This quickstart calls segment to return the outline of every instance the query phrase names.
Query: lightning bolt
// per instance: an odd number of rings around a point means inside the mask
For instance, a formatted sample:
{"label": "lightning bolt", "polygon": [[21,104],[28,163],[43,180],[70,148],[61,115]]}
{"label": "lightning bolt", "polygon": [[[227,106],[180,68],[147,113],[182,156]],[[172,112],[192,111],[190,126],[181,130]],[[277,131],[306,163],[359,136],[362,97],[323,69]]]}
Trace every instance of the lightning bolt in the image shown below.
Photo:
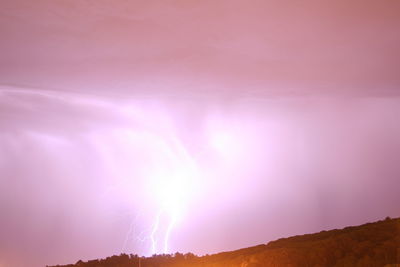
{"label": "lightning bolt", "polygon": [[169,251],[168,239],[169,241],[170,234],[176,221],[176,215],[172,215],[172,218],[171,216],[170,221],[167,228],[164,240],[164,252],[165,254],[169,252],[168,249]]}
{"label": "lightning bolt", "polygon": [[157,250],[157,241],[155,236],[157,232],[159,227],[160,221],[161,212],[159,212],[156,217],[155,220],[154,224],[153,224],[150,236],[151,244],[151,255],[156,254]]}
{"label": "lightning bolt", "polygon": [[[143,172],[148,181],[148,187],[146,187],[145,195],[153,206],[144,212],[146,221],[152,217],[151,221],[141,234],[135,239],[140,243],[144,253],[152,255],[160,253],[166,254],[170,252],[170,238],[173,230],[182,216],[191,194],[198,172],[197,167],[195,162],[183,145],[176,137],[166,138],[156,135],[145,136],[147,142],[152,143],[157,149],[157,153],[154,157],[158,160],[154,167]],[[135,222],[132,222],[123,245],[123,249],[126,249],[128,242],[134,239]],[[128,140],[136,138],[136,136],[127,134]]]}
{"label": "lightning bolt", "polygon": [[122,252],[124,252],[126,248],[127,244],[129,240],[130,238],[131,240],[131,236],[133,236],[134,225],[135,223],[135,219],[133,219],[130,224],[129,230],[127,234],[124,242],[122,248]]}
{"label": "lightning bolt", "polygon": [[[155,218],[154,222],[152,226],[150,235],[151,249],[151,254],[153,255],[160,251],[158,249],[158,244],[159,242],[157,237],[157,233],[158,233],[160,229],[161,217],[164,213],[169,213],[164,209],[159,212]],[[166,229],[164,234],[163,241],[163,248],[162,252],[165,254],[169,253],[169,241],[172,229],[175,224],[177,220],[177,215],[174,213],[170,213],[168,217],[169,217]]]}

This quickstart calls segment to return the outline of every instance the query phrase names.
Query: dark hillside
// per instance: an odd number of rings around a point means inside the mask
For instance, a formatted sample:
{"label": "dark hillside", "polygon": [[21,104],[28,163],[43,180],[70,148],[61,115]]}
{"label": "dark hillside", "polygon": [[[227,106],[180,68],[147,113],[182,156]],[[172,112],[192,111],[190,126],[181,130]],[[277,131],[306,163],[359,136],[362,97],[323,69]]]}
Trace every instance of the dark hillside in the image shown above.
{"label": "dark hillside", "polygon": [[75,264],[65,265],[63,267],[163,267],[217,267],[221,266],[244,267],[267,267],[272,266],[309,267],[314,266],[361,267],[400,267],[400,218],[394,219],[387,218],[383,220],[358,226],[347,227],[340,230],[333,230],[278,239],[267,244],[238,250],[199,257],[192,254],[157,255],[152,257],[141,257],[123,254],[102,259],[85,262],[80,261]]}

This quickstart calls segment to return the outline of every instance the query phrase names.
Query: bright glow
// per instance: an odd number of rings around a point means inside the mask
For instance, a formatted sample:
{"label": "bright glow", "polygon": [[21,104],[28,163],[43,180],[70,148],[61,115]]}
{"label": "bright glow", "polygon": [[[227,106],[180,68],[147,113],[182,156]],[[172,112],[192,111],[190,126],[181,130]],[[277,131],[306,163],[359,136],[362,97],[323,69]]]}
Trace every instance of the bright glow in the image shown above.
{"label": "bright glow", "polygon": [[[114,132],[115,137],[126,151],[127,155],[133,150],[138,151],[143,151],[142,158],[146,160],[147,164],[138,166],[131,171],[137,172],[134,179],[130,176],[124,176],[119,178],[124,182],[119,186],[124,188],[127,196],[131,195],[134,202],[138,194],[150,204],[147,209],[153,211],[153,215],[148,210],[147,212],[152,219],[147,235],[142,237],[143,232],[134,240],[140,240],[144,245],[147,240],[150,242],[150,250],[147,254],[168,253],[170,245],[169,240],[173,229],[184,216],[184,212],[193,194],[194,186],[197,182],[198,176],[198,171],[194,160],[175,136],[169,131],[162,131],[163,129],[150,129],[146,131],[136,132],[124,129],[120,129]],[[139,175],[146,186],[144,192],[138,192],[135,187]],[[131,228],[127,235],[126,240],[133,239],[128,237],[134,233]],[[133,165],[135,162],[127,162]],[[134,223],[132,221],[130,229]]]}
{"label": "bright glow", "polygon": [[162,205],[162,209],[170,215],[179,216],[192,191],[192,184],[196,174],[194,170],[189,169],[183,165],[181,170],[177,170],[173,175],[165,177],[160,177],[155,181],[159,181],[155,189],[156,196]]}
{"label": "bright glow", "polygon": [[240,144],[239,140],[237,140],[233,134],[227,131],[217,131],[213,133],[212,133],[210,137],[210,142],[213,148],[217,150],[218,152],[224,156],[229,156],[238,153],[239,148]]}
{"label": "bright glow", "polygon": [[[162,253],[169,253],[169,239],[173,228],[183,215],[184,209],[188,202],[190,197],[193,192],[193,185],[197,176],[197,172],[191,160],[185,159],[173,158],[172,162],[176,164],[175,166],[171,166],[169,170],[160,171],[159,174],[153,177],[154,185],[154,193],[160,207],[152,227],[151,234],[151,255],[160,252],[159,243],[162,238],[163,244]],[[164,223],[164,232],[160,234],[160,223]]]}

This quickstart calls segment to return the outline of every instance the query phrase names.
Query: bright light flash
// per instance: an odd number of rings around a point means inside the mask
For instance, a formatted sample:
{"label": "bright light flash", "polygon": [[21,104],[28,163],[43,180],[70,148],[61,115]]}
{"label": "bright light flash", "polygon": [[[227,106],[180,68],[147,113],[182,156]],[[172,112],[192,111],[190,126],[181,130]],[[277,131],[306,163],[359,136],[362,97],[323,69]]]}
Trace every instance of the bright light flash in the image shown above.
{"label": "bright light flash", "polygon": [[158,248],[159,242],[156,235],[161,231],[160,226],[161,223],[165,223],[164,228],[162,253],[169,253],[169,239],[173,228],[177,222],[181,219],[184,208],[188,201],[191,191],[192,193],[193,180],[196,175],[196,171],[192,164],[185,163],[178,167],[178,165],[173,174],[164,178],[160,177],[156,178],[157,184],[155,190],[158,200],[161,204],[160,210],[157,215],[153,224],[150,237],[152,254],[156,254],[159,250]]}
{"label": "bright light flash", "polygon": [[[164,253],[168,253],[170,249],[169,239],[174,228],[183,217],[185,209],[187,208],[194,192],[194,187],[197,182],[198,174],[196,163],[193,157],[189,154],[181,140],[175,135],[174,126],[170,119],[161,113],[155,111],[150,113],[146,113],[140,112],[140,109],[124,109],[120,111],[126,116],[131,117],[136,121],[140,121],[141,130],[119,129],[114,131],[115,137],[122,145],[124,153],[124,157],[130,159],[129,155],[135,155],[133,151],[141,151],[142,162],[140,157],[131,163],[143,162],[134,170],[138,178],[144,182],[145,188],[139,193],[141,197],[141,202],[147,201],[146,218],[152,218],[150,225],[144,232],[145,238],[140,238],[140,242],[144,241],[149,242],[149,249],[151,254]],[[124,176],[125,185],[124,188],[135,188],[134,179],[129,175]],[[133,201],[138,194],[138,191],[132,194]],[[131,196],[131,191],[127,190],[127,196]]]}

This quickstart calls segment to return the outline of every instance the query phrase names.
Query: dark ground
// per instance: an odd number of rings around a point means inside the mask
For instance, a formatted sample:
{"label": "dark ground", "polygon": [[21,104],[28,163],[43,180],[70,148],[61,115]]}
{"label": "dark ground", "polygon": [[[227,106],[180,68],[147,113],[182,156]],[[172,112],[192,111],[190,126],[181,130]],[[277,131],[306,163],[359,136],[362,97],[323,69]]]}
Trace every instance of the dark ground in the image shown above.
{"label": "dark ground", "polygon": [[361,267],[400,267],[400,218],[392,219],[388,217],[384,220],[358,226],[348,227],[338,230],[323,231],[318,233],[283,238],[261,245],[229,252],[225,252],[199,257],[193,254],[155,255],[151,257],[141,257],[131,254],[123,254],[99,260],[93,260],[86,262],[79,261],[75,264],[63,265],[62,267],[186,267],[228,267],[265,267],[280,266],[303,267],[320,266]]}

